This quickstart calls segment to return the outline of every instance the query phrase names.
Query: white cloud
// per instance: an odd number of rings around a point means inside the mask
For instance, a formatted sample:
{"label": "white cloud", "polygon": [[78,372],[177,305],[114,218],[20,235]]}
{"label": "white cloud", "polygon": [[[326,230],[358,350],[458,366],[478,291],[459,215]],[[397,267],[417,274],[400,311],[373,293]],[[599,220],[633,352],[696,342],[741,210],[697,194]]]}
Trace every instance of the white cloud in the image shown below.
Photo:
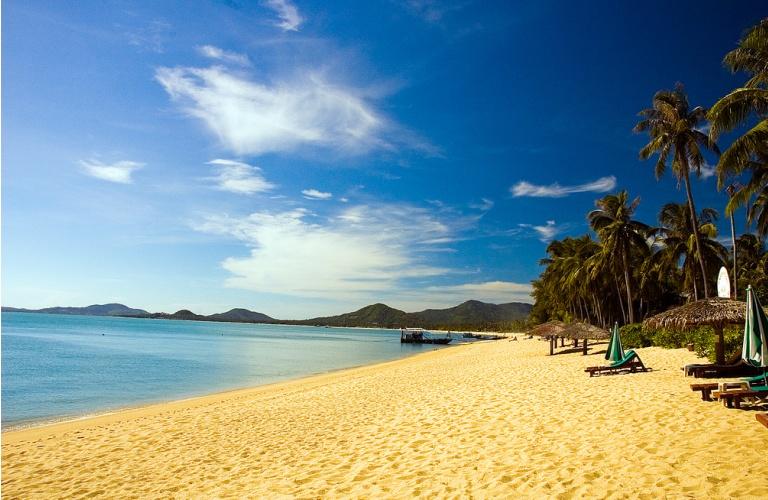
{"label": "white cloud", "polygon": [[700,174],[699,179],[705,180],[715,175],[716,173],[716,167],[705,162],[700,169]]}
{"label": "white cloud", "polygon": [[111,182],[127,184],[132,182],[131,176],[134,171],[143,167],[144,163],[129,161],[120,161],[110,164],[105,164],[96,160],[83,160],[79,162],[83,170],[87,175]]}
{"label": "white cloud", "polygon": [[555,223],[556,222],[552,220],[546,221],[546,225],[538,226],[533,226],[533,229],[538,233],[540,241],[547,242],[553,239],[561,230]]}
{"label": "white cloud", "polygon": [[535,197],[563,197],[574,193],[589,192],[595,192],[599,193],[611,191],[616,187],[616,176],[607,176],[585,184],[569,186],[562,186],[557,183],[546,185],[535,185],[525,181],[521,181],[511,187],[510,190],[514,197],[520,197],[524,196]]}
{"label": "white cloud", "polygon": [[472,203],[468,206],[471,208],[483,211],[488,211],[493,208],[494,202],[487,198],[481,198],[481,202],[477,203]]}
{"label": "white cloud", "polygon": [[217,168],[218,174],[214,179],[217,184],[217,189],[242,194],[250,194],[268,191],[274,188],[274,184],[267,181],[263,176],[260,168],[241,162],[223,159],[216,159],[207,163],[213,165]]}
{"label": "white cloud", "polygon": [[298,8],[288,0],[267,0],[263,3],[278,15],[280,21],[274,24],[285,31],[298,31],[299,27],[304,20],[299,13]]}
{"label": "white cloud", "polygon": [[305,199],[322,200],[327,200],[332,198],[332,193],[328,192],[324,192],[314,189],[306,189],[301,191]]}
{"label": "white cloud", "polygon": [[340,198],[340,201],[344,203],[348,203],[349,201],[349,199],[345,197],[341,197],[343,198]]}
{"label": "white cloud", "polygon": [[[319,76],[311,74],[297,81],[268,84],[258,83],[220,67],[203,68],[161,67],[156,70],[155,77],[174,101],[190,116],[200,119],[219,139],[224,145],[237,155],[258,155],[271,152],[289,152],[303,146],[324,148],[352,154],[365,152],[375,148],[394,149],[394,145],[382,138],[389,126],[366,101],[362,96],[351,90],[329,84]],[[416,145],[426,150],[428,146]]]}
{"label": "white cloud", "polygon": [[202,55],[209,58],[222,61],[224,62],[237,64],[243,66],[250,66],[250,61],[246,55],[241,54],[224,50],[214,46],[208,45],[203,46],[198,46],[197,51]]}
{"label": "white cloud", "polygon": [[447,221],[439,220],[426,209],[403,204],[347,206],[329,217],[320,217],[304,209],[281,212],[257,212],[245,217],[210,216],[194,228],[200,231],[231,236],[243,242],[250,250],[249,257],[229,257],[221,265],[233,275],[225,282],[229,287],[302,297],[315,297],[333,300],[379,300],[388,293],[398,293],[404,286],[403,280],[427,278],[452,273],[449,269],[429,264],[428,250],[440,239],[467,228],[471,222],[458,218]]}
{"label": "white cloud", "polygon": [[564,227],[558,226],[554,220],[547,220],[545,225],[522,224],[518,224],[519,227],[533,230],[537,235],[540,241],[547,243],[564,230]]}

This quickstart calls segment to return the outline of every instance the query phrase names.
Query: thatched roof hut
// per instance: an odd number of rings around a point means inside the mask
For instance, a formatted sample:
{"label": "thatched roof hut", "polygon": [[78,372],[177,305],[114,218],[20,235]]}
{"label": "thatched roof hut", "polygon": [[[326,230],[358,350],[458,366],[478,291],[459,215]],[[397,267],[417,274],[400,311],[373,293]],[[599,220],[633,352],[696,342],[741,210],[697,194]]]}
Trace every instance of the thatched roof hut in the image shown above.
{"label": "thatched roof hut", "polygon": [[746,303],[724,298],[710,298],[693,302],[664,312],[647,319],[643,323],[643,327],[654,329],[660,328],[687,329],[705,325],[712,326],[718,336],[716,344],[716,355],[718,364],[725,364],[723,329],[726,324],[735,324],[744,323],[746,319]]}
{"label": "thatched roof hut", "polygon": [[584,323],[572,323],[559,333],[559,336],[564,337],[569,339],[584,340],[584,339],[596,341],[597,340],[605,340],[610,338],[611,334],[606,330],[590,324]]}
{"label": "thatched roof hut", "polygon": [[710,298],[697,301],[663,312],[645,320],[642,325],[647,328],[664,328],[687,329],[702,325],[721,326],[742,323],[746,320],[746,303],[729,299],[717,298]]}
{"label": "thatched roof hut", "polygon": [[551,321],[538,325],[533,328],[527,332],[531,335],[534,335],[542,337],[548,337],[556,335],[560,336],[559,335],[562,330],[565,329],[566,325],[564,322],[555,320],[556,321]]}

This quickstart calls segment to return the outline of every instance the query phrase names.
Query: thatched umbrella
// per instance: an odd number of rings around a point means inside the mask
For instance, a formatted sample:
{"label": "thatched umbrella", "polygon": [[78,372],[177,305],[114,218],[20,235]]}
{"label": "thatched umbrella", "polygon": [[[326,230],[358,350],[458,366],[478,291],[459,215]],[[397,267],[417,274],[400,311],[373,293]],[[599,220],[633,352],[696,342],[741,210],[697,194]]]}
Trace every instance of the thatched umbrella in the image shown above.
{"label": "thatched umbrella", "polygon": [[561,321],[554,320],[537,326],[529,331],[529,335],[536,335],[548,339],[550,344],[550,355],[554,354],[554,349],[559,333],[565,328],[566,324]]}
{"label": "thatched umbrella", "polygon": [[566,326],[564,322],[555,320],[535,326],[528,332],[530,335],[534,335],[542,337],[549,337],[554,335],[558,335]]}
{"label": "thatched umbrella", "polygon": [[603,329],[593,325],[585,323],[572,323],[565,328],[559,335],[566,338],[572,339],[576,341],[581,340],[583,341],[582,352],[585,356],[587,353],[588,340],[604,340],[610,338],[610,333]]}
{"label": "thatched umbrella", "polygon": [[581,339],[594,340],[604,340],[610,338],[610,333],[606,330],[590,324],[584,323],[572,323],[565,328],[559,335],[567,338],[581,340]]}
{"label": "thatched umbrella", "polygon": [[723,329],[726,324],[735,324],[744,323],[746,316],[746,303],[729,299],[719,298],[710,298],[697,301],[663,312],[645,320],[642,325],[647,328],[672,328],[684,330],[703,325],[712,326],[717,334],[716,351],[716,363],[725,364],[724,347],[724,338]]}

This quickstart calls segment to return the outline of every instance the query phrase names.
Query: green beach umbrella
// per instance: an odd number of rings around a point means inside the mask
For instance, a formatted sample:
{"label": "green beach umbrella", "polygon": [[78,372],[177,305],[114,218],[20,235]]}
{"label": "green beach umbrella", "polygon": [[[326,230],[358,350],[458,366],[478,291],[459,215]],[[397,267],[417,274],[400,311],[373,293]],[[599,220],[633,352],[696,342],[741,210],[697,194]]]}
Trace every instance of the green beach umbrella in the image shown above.
{"label": "green beach umbrella", "polygon": [[747,317],[745,323],[742,354],[742,358],[747,362],[755,366],[764,368],[768,367],[768,320],[757,296],[750,285],[747,289]]}
{"label": "green beach umbrella", "polygon": [[611,337],[608,348],[606,352],[605,359],[615,363],[621,361],[624,357],[624,353],[621,342],[619,331],[618,322],[616,322],[612,331]]}

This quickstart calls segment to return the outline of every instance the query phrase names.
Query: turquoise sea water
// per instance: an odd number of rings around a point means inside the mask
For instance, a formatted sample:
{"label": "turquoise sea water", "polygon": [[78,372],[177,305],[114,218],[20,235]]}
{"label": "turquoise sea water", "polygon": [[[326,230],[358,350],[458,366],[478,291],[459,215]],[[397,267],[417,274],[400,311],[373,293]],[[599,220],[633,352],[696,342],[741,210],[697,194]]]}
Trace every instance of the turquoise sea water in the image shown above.
{"label": "turquoise sea water", "polygon": [[399,331],[223,323],[20,313],[2,313],[2,423],[4,427],[84,415],[156,402],[167,401],[226,390],[254,386],[349,367],[390,360],[442,347],[429,345],[399,344]]}

